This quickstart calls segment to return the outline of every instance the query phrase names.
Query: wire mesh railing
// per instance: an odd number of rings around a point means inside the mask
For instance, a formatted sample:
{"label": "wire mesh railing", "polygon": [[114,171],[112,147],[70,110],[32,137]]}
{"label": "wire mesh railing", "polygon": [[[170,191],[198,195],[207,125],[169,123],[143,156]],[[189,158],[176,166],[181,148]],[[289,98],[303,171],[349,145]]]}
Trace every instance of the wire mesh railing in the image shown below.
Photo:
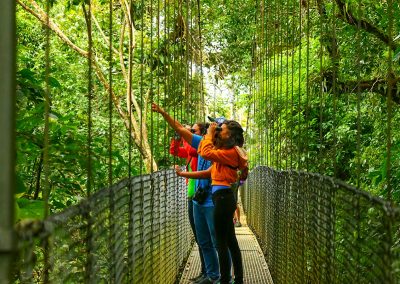
{"label": "wire mesh railing", "polygon": [[15,267],[19,269],[14,274],[16,283],[123,283],[174,283],[191,250],[193,238],[187,216],[187,201],[184,181],[176,176],[173,171],[159,171],[151,175],[139,176],[124,180],[108,188],[100,190],[84,201],[42,221],[25,222],[17,227],[18,242],[18,255]]}
{"label": "wire mesh railing", "polygon": [[249,225],[255,232],[261,243],[274,283],[400,283],[400,242],[399,229],[400,222],[399,209],[388,202],[334,179],[316,174],[296,171],[277,171],[268,167],[260,166],[254,169],[241,193],[242,201]]}

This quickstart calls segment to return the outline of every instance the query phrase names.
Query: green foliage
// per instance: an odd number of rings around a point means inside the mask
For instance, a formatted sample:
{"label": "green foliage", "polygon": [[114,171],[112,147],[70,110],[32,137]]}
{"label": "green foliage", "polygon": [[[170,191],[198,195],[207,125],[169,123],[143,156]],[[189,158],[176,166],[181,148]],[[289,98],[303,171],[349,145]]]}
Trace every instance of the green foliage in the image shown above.
{"label": "green foliage", "polygon": [[[182,122],[191,123],[202,119],[203,97],[209,114],[228,117],[237,116],[246,129],[246,145],[252,154],[251,164],[263,163],[279,168],[298,168],[335,176],[383,196],[387,195],[387,115],[386,100],[382,94],[383,86],[373,92],[363,89],[358,95],[354,83],[347,86],[345,82],[368,81],[387,77],[388,61],[392,60],[395,77],[399,74],[399,21],[394,21],[393,35],[395,46],[390,59],[387,45],[373,33],[335,17],[339,10],[334,1],[322,1],[321,8],[310,2],[310,13],[292,1],[267,1],[263,7],[247,1],[201,1],[201,24],[204,67],[212,73],[212,83],[224,83],[230,95],[211,89],[201,91],[202,81],[199,65],[197,3],[188,3],[191,10],[190,26],[179,35],[179,14],[186,15],[186,5],[179,7],[171,2],[160,3],[160,24],[157,20],[154,3],[133,1],[131,12],[135,33],[134,37],[135,47],[132,59],[132,92],[140,109],[144,110],[152,155],[160,168],[165,168],[178,161],[168,154],[169,141],[173,134],[161,117],[148,111],[150,101],[155,101]],[[88,72],[87,61],[55,36],[51,35],[50,50],[50,72],[46,75],[46,35],[44,27],[19,7],[17,13],[18,64],[17,81],[17,149],[18,197],[30,200],[41,200],[45,180],[49,180],[51,212],[61,210],[85,197],[87,193],[88,133]],[[92,137],[91,147],[93,187],[97,189],[108,185],[109,143],[109,125],[108,92],[101,81],[93,74]],[[112,120],[112,175],[114,181],[127,176],[129,164],[133,175],[142,173],[144,166],[140,151],[129,137],[127,126],[113,107]],[[51,1],[51,17],[74,44],[86,50],[88,46],[86,25],[82,10],[83,0]],[[108,71],[109,2],[100,0],[91,2],[97,24],[93,23],[93,47],[100,70],[106,75]],[[370,1],[344,1],[346,11],[370,23],[384,34],[388,26],[387,2]],[[123,66],[128,67],[129,38],[127,29],[122,37],[119,33],[125,17],[123,7],[113,1],[113,46],[124,53]],[[390,160],[392,185],[398,184],[400,170],[398,151],[399,132],[393,126],[399,123],[398,105],[394,105],[392,113],[392,148]],[[125,110],[127,86],[118,55],[112,58],[113,90]],[[49,90],[50,111],[48,159],[49,177],[44,177],[44,128],[45,94]],[[399,6],[395,3],[393,11],[394,20],[400,17]],[[337,55],[333,56],[333,43],[337,43]],[[398,198],[399,190],[396,186],[394,196]]]}
{"label": "green foliage", "polygon": [[31,200],[24,198],[19,198],[17,202],[18,202],[19,211],[18,215],[19,219],[26,219],[26,218],[30,219],[34,218],[38,219],[42,219],[44,215],[44,202],[41,200]]}
{"label": "green foliage", "polygon": [[[389,18],[387,3],[349,1],[345,1],[345,12],[354,17],[358,17],[375,28],[358,28],[344,18],[337,19],[338,7],[327,1],[322,1],[320,7],[315,7],[311,3],[308,15],[305,5],[302,9],[301,20],[296,7],[286,6],[286,1],[273,1],[266,4],[265,28],[262,29],[261,13],[257,24],[256,43],[260,52],[255,55],[257,66],[255,73],[256,78],[254,122],[258,131],[253,135],[259,139],[250,140],[253,164],[266,163],[277,168],[295,168],[333,176],[384,197],[388,195],[388,183],[391,187],[394,200],[400,201],[400,190],[398,180],[399,159],[398,150],[399,133],[396,126],[399,121],[398,103],[392,102],[390,168],[388,162],[388,123],[387,86],[385,82],[388,72],[389,57],[388,46],[378,35],[387,33]],[[399,34],[400,26],[397,20],[400,15],[400,8],[398,4],[393,5],[393,34]],[[399,78],[400,67],[397,63],[392,65],[394,78]],[[393,62],[398,62],[398,46],[393,51]],[[279,12],[279,7],[286,7],[290,13]],[[380,80],[384,82],[378,89],[374,87]],[[357,91],[357,82],[360,82],[360,91]],[[262,31],[267,42],[262,41]],[[390,170],[391,176],[389,181],[387,174]],[[336,43],[337,53],[333,52]],[[398,96],[398,91],[393,96]]]}

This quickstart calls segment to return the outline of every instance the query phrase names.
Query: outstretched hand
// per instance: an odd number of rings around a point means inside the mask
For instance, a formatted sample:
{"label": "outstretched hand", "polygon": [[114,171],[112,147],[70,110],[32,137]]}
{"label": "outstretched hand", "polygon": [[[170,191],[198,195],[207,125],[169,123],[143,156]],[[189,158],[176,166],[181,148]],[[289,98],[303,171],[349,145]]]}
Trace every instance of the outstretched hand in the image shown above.
{"label": "outstretched hand", "polygon": [[151,106],[152,111],[155,112],[162,114],[164,111],[161,107],[153,102]]}
{"label": "outstretched hand", "polygon": [[180,166],[178,165],[176,165],[174,166],[176,174],[177,174],[179,177],[182,171]]}

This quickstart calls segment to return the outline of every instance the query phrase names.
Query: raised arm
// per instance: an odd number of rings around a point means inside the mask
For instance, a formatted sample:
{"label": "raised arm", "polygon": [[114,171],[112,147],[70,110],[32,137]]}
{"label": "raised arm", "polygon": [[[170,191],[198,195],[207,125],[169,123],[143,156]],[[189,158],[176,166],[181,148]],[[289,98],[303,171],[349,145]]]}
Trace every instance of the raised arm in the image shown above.
{"label": "raised arm", "polygon": [[173,118],[165,111],[159,106],[157,104],[153,103],[152,104],[152,111],[155,112],[160,113],[169,125],[185,140],[190,144],[192,143],[192,138],[193,134],[187,129],[178,121]]}

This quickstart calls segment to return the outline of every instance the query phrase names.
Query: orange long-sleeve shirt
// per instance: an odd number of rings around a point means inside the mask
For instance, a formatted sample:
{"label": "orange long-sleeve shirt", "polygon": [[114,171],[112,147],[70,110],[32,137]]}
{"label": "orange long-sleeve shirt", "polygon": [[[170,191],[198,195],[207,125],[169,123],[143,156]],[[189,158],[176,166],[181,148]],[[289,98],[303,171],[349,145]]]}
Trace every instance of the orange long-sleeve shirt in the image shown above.
{"label": "orange long-sleeve shirt", "polygon": [[228,165],[234,168],[241,168],[247,165],[247,156],[244,150],[238,146],[228,149],[215,149],[213,145],[211,135],[207,134],[204,137],[199,146],[198,153],[204,158],[213,162],[211,171],[212,185],[218,185],[231,186],[232,183],[236,182],[238,177],[237,170],[228,167]]}

